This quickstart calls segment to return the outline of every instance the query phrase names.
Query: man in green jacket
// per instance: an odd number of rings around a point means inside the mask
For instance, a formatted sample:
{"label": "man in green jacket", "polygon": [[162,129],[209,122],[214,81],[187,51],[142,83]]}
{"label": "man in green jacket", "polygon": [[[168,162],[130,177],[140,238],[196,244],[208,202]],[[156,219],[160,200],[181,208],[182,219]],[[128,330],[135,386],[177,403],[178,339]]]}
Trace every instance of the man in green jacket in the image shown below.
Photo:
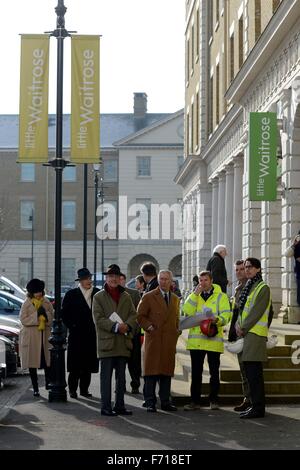
{"label": "man in green jacket", "polygon": [[[93,316],[96,328],[97,342],[97,353],[101,361],[100,385],[101,393],[101,414],[107,416],[126,415],[130,415],[133,413],[126,409],[124,404],[125,382],[125,374],[126,364],[132,349],[132,339],[136,324],[136,312],[130,296],[120,284],[120,276],[121,272],[118,265],[112,264],[104,274],[106,275],[106,281],[103,289],[94,296],[93,303]],[[111,403],[111,381],[114,368],[116,372],[116,396],[113,410]]]}

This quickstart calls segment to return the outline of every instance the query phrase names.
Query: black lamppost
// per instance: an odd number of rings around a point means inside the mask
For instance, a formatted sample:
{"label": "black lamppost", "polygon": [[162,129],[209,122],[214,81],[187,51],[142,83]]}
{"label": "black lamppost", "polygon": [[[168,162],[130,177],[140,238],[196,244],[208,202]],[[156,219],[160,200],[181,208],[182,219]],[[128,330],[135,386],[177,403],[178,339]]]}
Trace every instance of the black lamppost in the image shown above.
{"label": "black lamppost", "polygon": [[88,200],[88,164],[85,163],[83,166],[84,171],[83,180],[83,267],[87,267],[87,222]]}
{"label": "black lamppost", "polygon": [[98,196],[98,188],[99,178],[100,164],[95,164],[93,165],[94,173],[94,269],[94,287],[96,287],[97,283],[97,218]]}
{"label": "black lamppost", "polygon": [[[102,233],[101,240],[101,265],[102,273],[105,272],[104,259],[104,233]],[[100,194],[99,193],[100,198],[100,202],[103,209],[104,197],[104,190],[103,177],[101,177]],[[103,277],[103,274],[102,275]]]}
{"label": "black lamppost", "polygon": [[32,207],[32,211],[30,217],[29,215],[29,220],[31,223],[31,279],[35,278],[34,277],[34,210]]}
{"label": "black lamppost", "polygon": [[56,174],[56,191],[55,214],[55,316],[51,332],[51,336],[49,340],[52,345],[51,354],[51,360],[52,378],[49,393],[49,402],[60,402],[67,401],[65,373],[65,336],[61,316],[61,240],[62,218],[62,172],[67,163],[63,156],[63,64],[64,38],[70,36],[69,32],[65,28],[65,21],[64,16],[67,10],[64,4],[64,0],[58,0],[58,4],[55,9],[57,17],[56,29],[49,34],[57,38],[57,90],[56,113],[56,157],[51,162]]}

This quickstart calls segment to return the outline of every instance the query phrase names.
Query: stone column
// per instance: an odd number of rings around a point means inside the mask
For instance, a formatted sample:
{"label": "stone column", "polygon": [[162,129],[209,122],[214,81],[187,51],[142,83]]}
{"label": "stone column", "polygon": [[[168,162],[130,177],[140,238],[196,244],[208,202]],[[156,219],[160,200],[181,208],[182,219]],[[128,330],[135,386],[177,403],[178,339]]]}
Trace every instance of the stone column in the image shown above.
{"label": "stone column", "polygon": [[222,171],[219,175],[219,181],[218,202],[218,229],[217,244],[224,244],[225,230],[225,196],[226,182],[225,180],[226,176],[224,171]]}
{"label": "stone column", "polygon": [[233,164],[229,164],[225,169],[226,173],[225,198],[225,231],[224,244],[227,246],[228,254],[225,260],[226,266],[227,271],[229,280],[232,281],[233,248],[233,205],[234,205],[233,201],[234,177],[234,169]]}
{"label": "stone column", "polygon": [[242,228],[243,208],[242,210],[243,202],[242,194],[243,192],[243,166],[244,168],[243,156],[239,156],[234,158],[234,174],[233,197],[233,262],[237,260],[242,258]]}
{"label": "stone column", "polygon": [[261,217],[261,230],[262,236],[261,241],[262,245],[261,252],[261,258],[263,277],[267,284],[270,286],[274,311],[274,317],[277,317],[281,306],[282,293],[281,292],[281,200],[276,201],[262,202]]}
{"label": "stone column", "polygon": [[242,242],[243,250],[243,259],[247,258],[248,256],[255,257],[259,259],[261,258],[261,202],[254,202],[249,200],[249,191],[248,184],[249,180],[248,171],[248,156],[249,150],[247,145],[244,151],[245,159],[244,161],[245,169],[243,177],[243,238]]}
{"label": "stone column", "polygon": [[211,244],[211,254],[213,250],[213,248],[217,245],[218,239],[218,200],[219,186],[219,182],[218,178],[214,178],[212,181],[212,223]]}
{"label": "stone column", "polygon": [[287,258],[284,253],[294,237],[298,232],[300,228],[300,128],[299,124],[300,108],[300,87],[295,80],[291,90],[285,90],[281,97],[282,117],[284,121],[284,128],[281,136],[282,150],[282,186],[283,186],[281,207],[282,211],[282,257],[281,264],[283,268],[282,273],[282,306],[281,310],[282,314],[286,314],[284,319],[290,323],[300,323],[300,308],[297,303],[297,289],[294,272],[294,258]]}

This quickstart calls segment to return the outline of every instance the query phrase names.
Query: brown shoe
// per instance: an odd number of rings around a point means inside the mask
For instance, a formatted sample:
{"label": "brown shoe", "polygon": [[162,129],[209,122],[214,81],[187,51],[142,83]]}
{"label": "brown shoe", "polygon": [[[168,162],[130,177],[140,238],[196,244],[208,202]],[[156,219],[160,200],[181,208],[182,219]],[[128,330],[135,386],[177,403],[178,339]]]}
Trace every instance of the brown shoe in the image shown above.
{"label": "brown shoe", "polygon": [[238,412],[242,412],[247,410],[250,406],[251,408],[251,404],[245,397],[243,401],[243,402],[239,405],[235,407],[234,406],[234,411]]}

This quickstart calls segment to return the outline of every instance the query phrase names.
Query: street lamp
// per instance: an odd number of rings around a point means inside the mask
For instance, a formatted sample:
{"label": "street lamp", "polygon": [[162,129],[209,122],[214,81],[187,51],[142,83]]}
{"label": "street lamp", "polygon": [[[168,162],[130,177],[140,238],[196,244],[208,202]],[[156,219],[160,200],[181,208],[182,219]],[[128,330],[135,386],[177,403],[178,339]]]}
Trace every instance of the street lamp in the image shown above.
{"label": "street lamp", "polygon": [[[96,287],[97,281],[97,216],[98,196],[98,186],[99,180],[100,164],[93,164],[94,174],[94,287]],[[103,269],[102,272],[104,271]]]}
{"label": "street lamp", "polygon": [[52,378],[48,398],[49,402],[63,402],[67,401],[65,373],[65,335],[61,317],[61,240],[62,218],[62,172],[67,163],[63,156],[63,66],[64,38],[70,36],[69,32],[65,28],[65,21],[64,17],[67,9],[64,5],[64,0],[59,0],[55,10],[57,16],[56,29],[49,34],[57,38],[57,89],[56,112],[56,156],[51,162],[56,174],[56,189],[55,212],[55,315],[49,341],[52,345],[51,354],[51,366]]}
{"label": "street lamp", "polygon": [[30,215],[28,220],[31,222],[31,279],[35,278],[34,277],[34,210],[32,207],[32,210],[31,215]]}
{"label": "street lamp", "polygon": [[[102,233],[101,240],[101,264],[102,274],[105,270],[104,263],[104,233]],[[100,193],[99,194],[100,198],[100,202],[103,209],[104,197],[104,190],[103,177],[101,177]]]}

